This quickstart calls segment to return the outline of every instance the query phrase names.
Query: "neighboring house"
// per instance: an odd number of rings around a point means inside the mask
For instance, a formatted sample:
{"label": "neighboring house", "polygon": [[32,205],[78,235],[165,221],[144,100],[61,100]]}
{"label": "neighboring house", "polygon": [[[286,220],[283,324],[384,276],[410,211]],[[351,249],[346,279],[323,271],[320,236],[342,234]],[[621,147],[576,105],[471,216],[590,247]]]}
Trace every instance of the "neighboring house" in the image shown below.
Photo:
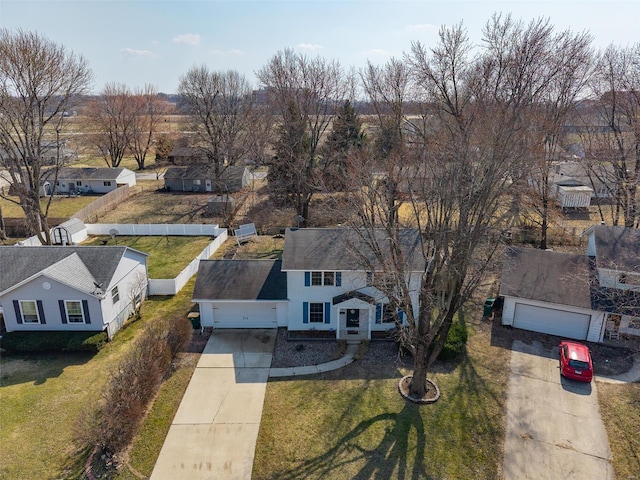
{"label": "neighboring house", "polygon": [[40,246],[36,247],[16,246],[0,246],[0,306],[3,312],[7,332],[20,331],[106,331],[111,338],[132,313],[135,305],[147,297],[147,254],[128,247],[110,246]]}
{"label": "neighboring house", "polygon": [[[371,338],[373,332],[394,329],[394,317],[398,314],[403,318],[403,312],[389,312],[387,297],[373,285],[377,275],[382,275],[374,256],[355,231],[349,228],[321,229],[287,229],[282,261],[252,260],[221,260],[201,261],[194,291],[193,301],[199,304],[202,325],[206,327],[223,328],[287,327],[290,331],[319,330],[333,332],[337,338]],[[417,311],[419,282],[425,266],[418,229],[404,229],[401,234],[414,310]]]}
{"label": "neighboring house", "polygon": [[208,160],[207,155],[205,150],[201,148],[184,146],[175,146],[169,154],[167,158],[170,163],[177,165],[188,165],[196,163],[207,163]]}
{"label": "neighboring house", "polygon": [[[124,185],[132,186],[136,185],[136,177],[134,172],[128,169],[120,167],[116,168],[95,168],[89,167],[83,168],[65,167],[58,170],[57,180],[54,193],[59,194],[107,193],[114,190],[118,187]],[[50,185],[54,181],[55,175],[55,170],[49,170],[42,175],[43,188],[47,191],[51,191]]]}
{"label": "neighboring house", "polygon": [[165,189],[168,191],[199,192],[231,193],[239,191],[246,187],[251,185],[252,176],[249,170],[246,166],[226,166],[217,182],[213,166],[209,165],[192,165],[190,166],[169,167],[164,174]]}
{"label": "neighboring house", "polygon": [[504,297],[502,323],[518,328],[570,338],[595,342],[623,334],[640,336],[640,230],[599,225],[588,229],[585,234],[588,238],[587,254],[570,254],[527,248],[507,248],[501,283],[500,295]]}
{"label": "neighboring house", "polygon": [[594,173],[590,175],[584,163],[575,161],[553,162],[550,178],[551,188],[551,193],[557,197],[562,208],[561,195],[566,192],[560,192],[560,187],[584,187],[580,194],[583,195],[588,192],[592,198],[607,198],[611,197],[616,188],[607,181],[614,177],[611,165],[599,165]]}

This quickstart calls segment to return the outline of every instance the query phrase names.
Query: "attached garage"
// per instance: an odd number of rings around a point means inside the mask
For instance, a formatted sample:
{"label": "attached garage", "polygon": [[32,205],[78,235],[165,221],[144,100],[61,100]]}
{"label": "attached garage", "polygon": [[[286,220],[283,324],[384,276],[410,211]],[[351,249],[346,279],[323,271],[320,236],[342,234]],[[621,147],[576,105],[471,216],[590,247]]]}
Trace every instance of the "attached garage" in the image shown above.
{"label": "attached garage", "polygon": [[514,327],[558,336],[580,340],[587,339],[591,318],[589,314],[584,314],[563,310],[543,307],[521,303],[516,303],[513,324]]}
{"label": "attached garage", "polygon": [[277,327],[277,304],[270,302],[241,302],[218,302],[214,304],[210,304],[212,309],[213,328],[273,328]]}
{"label": "attached garage", "polygon": [[288,305],[286,275],[281,269],[281,260],[200,260],[192,301],[199,305],[201,323],[203,327],[224,328],[273,328],[286,325]]}

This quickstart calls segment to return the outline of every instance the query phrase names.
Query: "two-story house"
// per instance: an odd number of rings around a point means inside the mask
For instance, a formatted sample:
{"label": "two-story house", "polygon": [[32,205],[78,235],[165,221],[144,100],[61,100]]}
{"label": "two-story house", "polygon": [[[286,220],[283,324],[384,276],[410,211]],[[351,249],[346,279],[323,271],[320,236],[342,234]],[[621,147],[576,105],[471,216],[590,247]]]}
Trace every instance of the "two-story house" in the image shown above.
{"label": "two-story house", "polygon": [[507,249],[504,262],[500,293],[504,298],[502,324],[524,329],[570,338],[598,342],[624,334],[640,336],[640,231],[636,229],[598,225],[586,230],[584,234],[587,238],[587,254],[572,254],[513,247]]}
{"label": "two-story house", "polygon": [[[393,329],[395,317],[404,313],[389,311],[389,301],[385,294],[375,286],[382,274],[382,268],[368,245],[355,230],[348,228],[308,228],[286,230],[282,260],[201,260],[192,301],[199,303],[202,326],[218,328],[285,327],[293,331],[311,330],[333,332],[337,338],[371,338],[373,332]],[[418,294],[420,278],[425,266],[419,231],[414,229],[404,229],[400,236],[405,257],[405,267],[414,310],[418,309]],[[384,232],[378,231],[378,235],[383,239]]]}

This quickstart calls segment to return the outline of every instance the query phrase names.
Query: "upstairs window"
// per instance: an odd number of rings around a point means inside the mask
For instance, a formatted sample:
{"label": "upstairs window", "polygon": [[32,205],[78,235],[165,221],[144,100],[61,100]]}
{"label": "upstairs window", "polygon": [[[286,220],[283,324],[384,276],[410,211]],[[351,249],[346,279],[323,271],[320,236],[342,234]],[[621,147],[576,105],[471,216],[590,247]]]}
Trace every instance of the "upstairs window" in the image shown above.
{"label": "upstairs window", "polygon": [[112,301],[114,304],[118,302],[119,300],[119,293],[118,288],[116,285],[111,291]]}
{"label": "upstairs window", "polygon": [[311,286],[335,286],[335,280],[336,276],[335,272],[311,272]]}

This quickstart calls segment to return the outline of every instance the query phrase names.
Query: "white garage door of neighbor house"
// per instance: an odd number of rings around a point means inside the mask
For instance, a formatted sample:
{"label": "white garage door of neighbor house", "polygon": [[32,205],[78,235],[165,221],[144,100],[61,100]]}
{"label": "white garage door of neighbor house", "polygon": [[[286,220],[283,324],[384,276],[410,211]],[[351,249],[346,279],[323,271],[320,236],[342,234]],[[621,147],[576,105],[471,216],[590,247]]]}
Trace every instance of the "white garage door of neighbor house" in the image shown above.
{"label": "white garage door of neighbor house", "polygon": [[273,328],[277,326],[276,304],[267,303],[260,303],[256,304],[244,303],[236,304],[218,304],[214,306],[213,314],[214,328]]}
{"label": "white garage door of neighbor house", "polygon": [[581,314],[573,312],[518,303],[516,304],[513,327],[564,337],[581,340],[586,340],[591,317],[586,314]]}

